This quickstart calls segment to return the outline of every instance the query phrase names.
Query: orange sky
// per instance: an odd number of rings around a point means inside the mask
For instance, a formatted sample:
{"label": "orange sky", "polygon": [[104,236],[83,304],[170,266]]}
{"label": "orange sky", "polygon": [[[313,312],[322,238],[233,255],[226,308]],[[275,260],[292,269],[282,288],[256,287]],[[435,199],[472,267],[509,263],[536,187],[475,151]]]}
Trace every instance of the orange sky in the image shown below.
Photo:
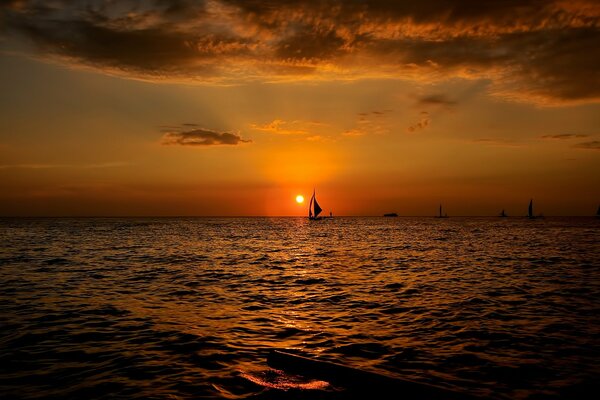
{"label": "orange sky", "polygon": [[306,215],[306,204],[295,203],[297,193],[309,197],[314,187],[324,211],[340,215],[378,215],[394,211],[402,215],[433,215],[442,202],[450,215],[494,215],[504,208],[511,215],[524,215],[530,198],[534,198],[537,211],[549,215],[592,215],[600,203],[600,53],[600,7],[596,1],[518,1],[494,2],[427,0],[419,2],[267,1],[113,2],[91,1],[88,8],[57,1],[4,1],[0,11],[0,215]]}

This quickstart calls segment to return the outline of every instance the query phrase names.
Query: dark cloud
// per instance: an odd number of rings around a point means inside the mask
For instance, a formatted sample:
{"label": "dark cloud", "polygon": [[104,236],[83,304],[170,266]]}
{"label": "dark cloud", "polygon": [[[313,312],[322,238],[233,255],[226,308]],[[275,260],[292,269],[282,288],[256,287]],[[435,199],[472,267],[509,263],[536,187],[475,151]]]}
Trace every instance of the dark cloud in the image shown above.
{"label": "dark cloud", "polygon": [[[513,56],[506,63],[506,70],[501,81],[505,86],[505,90],[510,88],[516,93],[525,97],[536,98],[543,102],[544,98],[550,101],[555,100],[571,101],[586,100],[600,100],[600,52],[590,51],[600,45],[600,29],[585,27],[583,28],[561,29],[507,35],[505,39],[506,47]],[[600,19],[596,19],[596,24],[600,23]]]}
{"label": "dark cloud", "polygon": [[358,114],[359,120],[363,121],[368,120],[369,120],[380,117],[384,117],[390,114],[393,111],[390,109],[386,109],[382,110],[375,110],[368,112],[359,112]]}
{"label": "dark cloud", "polygon": [[589,142],[584,142],[577,144],[573,146],[574,148],[583,149],[596,150],[600,150],[600,141],[587,141]]}
{"label": "dark cloud", "polygon": [[225,132],[218,132],[206,129],[194,129],[194,130],[166,132],[163,136],[161,143],[165,145],[201,146],[230,145],[237,145],[243,143],[248,143],[252,141],[243,139],[237,134]]}
{"label": "dark cloud", "polygon": [[[457,77],[489,80],[491,93],[510,99],[548,104],[600,101],[600,52],[593,50],[600,47],[600,4],[595,0],[576,0],[567,2],[560,0],[424,0],[416,2],[393,2],[385,0],[307,0],[303,1],[277,0],[152,1],[140,2],[131,0],[83,2],[28,0],[0,2],[0,31],[9,38],[25,38],[36,45],[38,55],[93,67],[105,72],[150,80],[169,79],[214,82],[274,81],[309,77],[314,79],[380,77],[432,81]],[[451,99],[433,96],[422,101],[450,107]]]}
{"label": "dark cloud", "polygon": [[453,107],[457,105],[457,101],[449,99],[446,95],[440,94],[434,94],[419,98],[417,102],[418,106],[434,106]]}
{"label": "dark cloud", "polygon": [[589,135],[581,134],[556,134],[554,135],[545,135],[541,136],[542,139],[561,140],[566,140],[578,138],[584,138],[589,137]]}

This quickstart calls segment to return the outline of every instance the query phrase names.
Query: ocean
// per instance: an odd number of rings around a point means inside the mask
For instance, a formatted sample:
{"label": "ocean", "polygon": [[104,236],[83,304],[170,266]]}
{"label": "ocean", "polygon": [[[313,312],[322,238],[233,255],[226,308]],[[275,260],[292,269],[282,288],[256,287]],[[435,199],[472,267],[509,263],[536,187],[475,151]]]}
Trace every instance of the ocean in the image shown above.
{"label": "ocean", "polygon": [[[353,397],[353,390],[317,377],[271,368],[266,361],[270,350],[278,349],[465,394],[495,399],[594,398],[600,393],[600,219],[588,218],[413,218],[342,217],[314,222],[299,218],[0,218],[0,399],[71,398],[75,399],[130,398],[191,399],[336,399]],[[392,393],[389,398],[404,398],[401,393]]]}

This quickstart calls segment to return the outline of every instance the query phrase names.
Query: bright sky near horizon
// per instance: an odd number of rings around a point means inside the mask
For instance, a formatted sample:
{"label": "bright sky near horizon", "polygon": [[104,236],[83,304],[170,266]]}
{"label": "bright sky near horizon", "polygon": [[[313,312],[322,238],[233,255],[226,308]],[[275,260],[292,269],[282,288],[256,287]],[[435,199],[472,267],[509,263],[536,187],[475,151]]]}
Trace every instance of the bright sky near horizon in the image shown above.
{"label": "bright sky near horizon", "polygon": [[234,0],[178,1],[14,1],[0,2],[0,216],[120,215],[306,215],[307,202],[297,203],[296,195],[309,199],[314,188],[324,212],[336,215],[380,215],[389,211],[405,215],[434,215],[441,202],[449,215],[495,215],[503,209],[510,215],[525,215],[532,197],[537,211],[549,215],[593,215],[600,204],[600,4],[594,0],[515,1],[425,0],[419,2]]}

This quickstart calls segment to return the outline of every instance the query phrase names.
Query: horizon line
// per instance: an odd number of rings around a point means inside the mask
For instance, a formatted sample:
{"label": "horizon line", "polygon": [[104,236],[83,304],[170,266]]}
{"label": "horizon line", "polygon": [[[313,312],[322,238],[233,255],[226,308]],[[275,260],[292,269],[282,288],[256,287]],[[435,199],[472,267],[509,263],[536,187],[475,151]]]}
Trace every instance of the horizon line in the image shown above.
{"label": "horizon line", "polygon": [[[0,215],[0,219],[15,218],[100,218],[308,218],[308,216],[292,215]],[[376,215],[334,215],[332,219],[339,218],[440,218],[436,215],[398,215],[394,217],[387,217],[382,214]],[[528,215],[524,214],[522,215],[510,215],[503,217],[496,215],[448,215],[447,219],[456,218],[528,218]],[[584,217],[597,217],[597,214],[586,214],[584,215],[537,215],[536,217],[541,218]]]}

